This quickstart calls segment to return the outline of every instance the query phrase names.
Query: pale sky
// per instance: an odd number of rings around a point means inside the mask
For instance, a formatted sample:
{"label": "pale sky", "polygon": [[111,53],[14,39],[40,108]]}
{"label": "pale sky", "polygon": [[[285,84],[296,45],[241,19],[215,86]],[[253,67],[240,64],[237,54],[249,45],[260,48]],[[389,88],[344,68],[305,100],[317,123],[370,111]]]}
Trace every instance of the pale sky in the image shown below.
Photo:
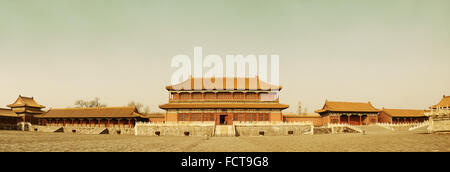
{"label": "pale sky", "polygon": [[208,0],[201,1],[135,0],[120,1],[116,0],[90,1],[66,0],[0,0],[0,96],[0,107],[5,107],[16,99],[18,95],[33,96],[41,105],[58,108],[72,106],[76,100],[98,97],[109,106],[123,106],[132,101],[137,101],[149,106],[154,111],[161,111],[157,106],[168,102],[168,94],[164,87],[170,83],[171,75],[177,69],[169,67],[172,57],[179,54],[193,55],[193,47],[202,46],[205,54],[215,54],[223,56],[230,54],[280,54],[280,82],[284,88],[281,93],[281,102],[292,107],[284,112],[295,112],[299,99],[310,112],[322,107],[325,100],[336,101],[370,101],[378,108],[408,108],[423,109],[438,102],[443,94],[450,95],[450,0],[343,0],[315,1],[285,0],[269,1],[253,0],[243,2],[239,0],[214,1]]}

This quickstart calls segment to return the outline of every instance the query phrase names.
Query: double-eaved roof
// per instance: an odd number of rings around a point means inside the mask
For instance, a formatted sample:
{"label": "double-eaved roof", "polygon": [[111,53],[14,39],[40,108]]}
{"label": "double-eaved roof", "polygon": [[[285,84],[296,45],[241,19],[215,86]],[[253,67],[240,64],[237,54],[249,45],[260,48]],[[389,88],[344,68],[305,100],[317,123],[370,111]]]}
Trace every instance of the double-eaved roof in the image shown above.
{"label": "double-eaved roof", "polygon": [[374,108],[370,102],[365,103],[359,102],[337,102],[329,101],[327,100],[324,105],[322,109],[314,111],[317,113],[330,112],[378,112],[381,110]]}
{"label": "double-eaved roof", "polygon": [[438,104],[431,106],[431,109],[437,109],[438,107],[441,108],[446,107],[450,107],[450,96],[446,96],[444,95],[440,102]]}
{"label": "double-eaved roof", "polygon": [[19,107],[28,107],[41,108],[45,108],[45,106],[39,104],[35,101],[33,97],[26,97],[19,95],[19,96],[13,104],[7,105],[7,106],[12,108]]}
{"label": "double-eaved roof", "polygon": [[424,110],[420,110],[404,109],[383,109],[382,111],[386,113],[388,115],[392,117],[425,117],[425,112],[428,112]]}
{"label": "double-eaved roof", "polygon": [[140,114],[135,106],[130,106],[132,107],[106,107],[84,108],[70,108],[50,109],[47,113],[40,115],[36,115],[36,117],[45,118],[123,118],[142,117],[142,115]]}
{"label": "double-eaved roof", "polygon": [[288,118],[314,118],[321,117],[320,114],[316,113],[300,113],[302,114],[294,113],[283,113],[283,117]]}
{"label": "double-eaved roof", "polygon": [[279,91],[283,88],[280,86],[272,85],[259,79],[259,77],[255,77],[251,78],[248,77],[244,78],[236,78],[238,77],[230,78],[223,77],[211,78],[196,78],[190,77],[189,79],[181,83],[173,85],[167,86],[166,89],[170,91],[179,91],[202,90],[246,90],[250,91],[267,90],[277,90]]}
{"label": "double-eaved roof", "polygon": [[230,108],[239,109],[243,108],[256,109],[287,109],[290,105],[286,105],[277,103],[171,103],[158,106],[162,109],[184,109],[203,108],[201,109],[210,108],[212,109],[217,108]]}

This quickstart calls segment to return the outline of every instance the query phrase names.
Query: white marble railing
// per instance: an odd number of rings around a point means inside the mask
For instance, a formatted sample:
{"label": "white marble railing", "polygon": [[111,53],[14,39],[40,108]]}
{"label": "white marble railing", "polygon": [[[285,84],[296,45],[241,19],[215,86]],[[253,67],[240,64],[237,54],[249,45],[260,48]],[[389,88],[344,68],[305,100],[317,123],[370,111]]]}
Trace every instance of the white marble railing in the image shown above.
{"label": "white marble railing", "polygon": [[414,122],[398,123],[377,123],[378,126],[390,126],[394,127],[399,126],[408,126],[415,125],[419,125],[423,123],[428,123],[428,121],[424,121],[426,122]]}
{"label": "white marble railing", "polygon": [[409,127],[409,131],[412,131],[423,127],[431,125],[430,124],[430,122],[429,121],[425,121],[423,122],[416,125],[418,126],[414,126],[410,128]]}
{"label": "white marble railing", "polygon": [[331,124],[333,123],[329,123],[328,126],[329,128],[338,127],[347,127],[354,130],[359,132],[361,133],[363,132],[362,129],[361,129],[358,127],[347,124],[340,124],[336,123],[338,124],[335,123]]}
{"label": "white marble railing", "polygon": [[427,125],[429,125],[429,121],[425,121],[420,123],[419,122],[403,123],[377,123],[377,127],[378,126],[394,131],[395,131],[395,127],[409,127],[409,131],[410,131],[423,127]]}
{"label": "white marble railing", "polygon": [[136,127],[139,126],[214,126],[215,124],[215,122],[214,121],[196,122],[193,121],[189,122],[158,122],[154,123],[144,122],[136,122]]}
{"label": "white marble railing", "polygon": [[446,116],[450,115],[450,108],[448,107],[438,107],[435,109],[431,109],[431,111],[430,112],[426,112],[425,115],[428,116],[435,116],[433,115],[440,116]]}
{"label": "white marble railing", "polygon": [[283,122],[265,121],[235,121],[234,120],[233,125],[313,125],[313,122],[309,121],[301,122]]}

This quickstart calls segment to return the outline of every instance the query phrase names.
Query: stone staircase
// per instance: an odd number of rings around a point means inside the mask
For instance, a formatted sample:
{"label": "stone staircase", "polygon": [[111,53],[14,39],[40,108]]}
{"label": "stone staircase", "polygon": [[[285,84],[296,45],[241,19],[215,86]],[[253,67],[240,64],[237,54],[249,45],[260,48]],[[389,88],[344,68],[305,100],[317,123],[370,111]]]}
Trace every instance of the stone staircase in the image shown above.
{"label": "stone staircase", "polygon": [[236,135],[236,133],[234,125],[216,125],[215,129],[215,133],[214,133],[216,137],[235,137]]}
{"label": "stone staircase", "polygon": [[429,122],[427,120],[426,122],[420,123],[416,126],[409,128],[409,131],[422,132],[428,132],[428,128],[431,126],[429,126]]}
{"label": "stone staircase", "polygon": [[372,125],[368,125],[366,126],[358,126],[362,129],[360,130],[363,130],[365,134],[380,134],[393,133],[393,131],[386,128],[380,127],[382,126]]}

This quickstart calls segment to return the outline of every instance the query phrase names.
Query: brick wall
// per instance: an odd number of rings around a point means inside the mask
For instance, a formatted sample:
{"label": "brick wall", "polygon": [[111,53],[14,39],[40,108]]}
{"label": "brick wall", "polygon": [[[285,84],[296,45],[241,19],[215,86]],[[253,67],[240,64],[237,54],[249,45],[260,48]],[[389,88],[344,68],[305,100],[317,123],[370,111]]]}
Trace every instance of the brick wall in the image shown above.
{"label": "brick wall", "polygon": [[378,122],[383,123],[392,123],[392,117],[383,111],[381,112],[380,112],[378,120]]}
{"label": "brick wall", "polygon": [[313,125],[316,126],[323,126],[324,122],[325,119],[321,117],[309,117],[305,116],[303,117],[299,115],[299,117],[283,117],[283,121],[286,122],[304,122],[309,121],[313,122]]}

